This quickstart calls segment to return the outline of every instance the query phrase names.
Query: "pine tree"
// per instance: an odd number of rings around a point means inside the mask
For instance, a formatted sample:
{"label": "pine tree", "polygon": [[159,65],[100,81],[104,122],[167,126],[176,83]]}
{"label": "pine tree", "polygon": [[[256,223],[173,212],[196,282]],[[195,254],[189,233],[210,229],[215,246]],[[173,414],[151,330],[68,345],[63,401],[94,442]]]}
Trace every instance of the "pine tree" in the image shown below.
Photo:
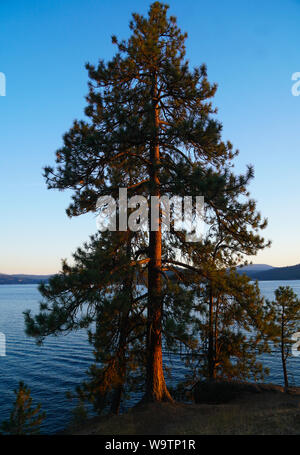
{"label": "pine tree", "polygon": [[[119,273],[119,283],[113,282],[111,288],[111,296],[108,297],[106,291],[103,297],[102,305],[97,305],[95,331],[89,330],[89,339],[94,349],[95,362],[88,371],[90,381],[84,383],[78,389],[79,396],[92,402],[96,411],[100,414],[109,404],[111,413],[118,415],[122,399],[137,383],[139,378],[144,375],[145,360],[143,348],[146,332],[146,324],[144,314],[146,303],[147,293],[141,291],[139,283],[143,280],[143,270],[138,270],[130,265],[133,239],[138,239],[128,230],[123,236],[123,262],[126,266]],[[119,251],[114,250],[112,259],[120,265],[122,261]],[[113,245],[118,234],[114,236],[110,235],[111,241],[109,245]],[[95,245],[95,251],[102,245],[103,239]],[[107,257],[108,252],[106,248],[103,254]],[[107,270],[112,270],[110,265]]]}
{"label": "pine tree", "polygon": [[264,307],[264,300],[260,295],[258,284],[252,284],[247,276],[223,269],[217,271],[216,275],[205,282],[198,291],[198,296],[195,300],[195,310],[196,316],[194,322],[199,331],[200,345],[196,352],[199,362],[193,368],[196,374],[196,380],[202,377],[212,380],[224,379],[229,380],[236,379],[241,380],[258,379],[262,380],[269,370],[263,367],[261,362],[257,361],[257,356],[270,351],[269,336],[270,317],[267,317]]}
{"label": "pine tree", "polygon": [[[236,176],[231,172],[232,162],[237,153],[229,142],[224,143],[221,138],[222,125],[214,118],[215,111],[210,100],[215,94],[216,86],[208,83],[205,65],[191,71],[185,56],[185,42],[187,35],[181,32],[174,17],[167,17],[168,6],[155,1],[150,7],[147,19],[135,13],[129,27],[133,33],[127,41],[119,41],[114,35],[112,39],[118,50],[113,59],[107,63],[101,60],[97,66],[87,65],[90,79],[86,113],[90,121],[75,121],[73,127],[64,136],[64,145],[56,154],[57,168],[47,167],[44,171],[49,188],[73,190],[73,200],[66,212],[72,217],[95,210],[99,196],[111,195],[116,198],[120,187],[127,188],[128,195],[144,195],[149,203],[152,197],[156,204],[155,230],[151,228],[151,216],[149,211],[148,231],[137,245],[131,263],[135,267],[146,266],[147,278],[146,353],[146,377],[145,400],[172,400],[166,386],[163,369],[162,342],[164,327],[164,300],[168,301],[166,272],[180,267],[199,276],[207,276],[205,260],[211,244],[200,242],[196,248],[186,242],[184,233],[176,231],[172,222],[170,231],[164,232],[162,228],[162,213],[159,201],[160,196],[204,196],[207,211],[206,220],[222,227],[225,238],[230,238],[230,244],[224,251],[235,249],[239,261],[246,255],[255,253],[267,245],[257,232],[267,225],[256,210],[255,202],[250,199],[246,188],[253,175],[253,170],[250,166],[245,175]],[[49,315],[33,319],[27,314],[28,333],[44,336],[64,325],[66,320],[70,329],[76,325],[69,314],[73,307],[64,303],[65,286],[60,287],[60,277],[50,280],[50,285],[42,288],[43,297],[60,302],[46,308]],[[109,272],[111,281],[118,281],[121,264],[116,263]],[[73,301],[82,299],[81,292],[73,294]],[[170,300],[178,305],[175,293],[170,293]],[[180,325],[175,322],[174,336]],[[93,275],[89,277],[99,283],[98,278]],[[168,327],[173,326],[169,317]],[[182,338],[187,336],[184,328]]]}
{"label": "pine tree", "polygon": [[40,412],[41,405],[39,404],[34,408],[32,405],[31,390],[20,380],[18,390],[15,390],[16,399],[13,410],[11,412],[9,420],[2,422],[1,427],[2,431],[6,434],[18,435],[27,434],[34,434],[39,433],[39,429],[41,424],[45,417],[45,412]]}
{"label": "pine tree", "polygon": [[[41,313],[33,320],[29,312],[25,313],[27,332],[41,343],[46,335],[63,333],[82,328],[89,328],[89,338],[95,357],[95,362],[88,371],[90,381],[83,384],[78,390],[81,399],[89,399],[100,414],[107,405],[107,400],[111,400],[111,412],[118,413],[125,384],[131,382],[131,373],[136,370],[144,372],[145,363],[143,349],[146,333],[145,311],[147,294],[142,288],[144,268],[136,268],[131,265],[134,247],[133,240],[137,236],[129,231],[124,232],[108,232],[96,235],[73,255],[74,265],[70,266],[65,261],[62,273],[51,278],[49,284],[42,284],[39,289],[46,300],[41,306]],[[116,267],[117,273],[112,273]]]}
{"label": "pine tree", "polygon": [[298,331],[300,326],[300,300],[290,286],[281,286],[275,290],[275,301],[268,302],[269,313],[274,323],[272,329],[271,334],[274,344],[280,347],[283,372],[285,389],[287,392],[289,385],[287,367],[287,361],[291,354],[291,350],[290,348],[292,340],[292,335]]}
{"label": "pine tree", "polygon": [[[236,267],[240,262],[242,257],[248,254],[255,254],[257,246],[257,238],[249,232],[241,233],[248,223],[243,224],[237,210],[232,212],[232,221],[228,215],[225,223],[220,221],[220,217],[213,215],[209,220],[209,230],[201,243],[187,246],[193,259],[194,268],[192,272],[192,288],[194,292],[194,324],[198,330],[201,343],[196,352],[196,358],[200,359],[197,377],[205,377],[211,380],[223,378],[236,379],[263,378],[263,374],[267,372],[256,359],[256,355],[271,351],[269,344],[270,319],[264,310],[264,300],[261,296],[257,283],[252,283],[248,277],[237,272]],[[238,238],[234,231],[227,228],[235,222],[239,223],[240,232]],[[246,218],[251,211],[250,206],[244,212]],[[237,193],[229,195],[231,199],[241,192],[237,188]],[[202,274],[197,274],[197,268],[202,267]],[[252,220],[248,225],[254,225]],[[236,206],[235,201],[230,203]]]}

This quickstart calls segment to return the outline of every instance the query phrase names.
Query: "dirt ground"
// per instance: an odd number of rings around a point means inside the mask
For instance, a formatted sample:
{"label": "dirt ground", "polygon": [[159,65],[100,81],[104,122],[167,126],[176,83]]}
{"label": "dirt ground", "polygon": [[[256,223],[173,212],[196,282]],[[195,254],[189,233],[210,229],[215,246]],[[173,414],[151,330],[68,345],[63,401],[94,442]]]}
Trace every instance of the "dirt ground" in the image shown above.
{"label": "dirt ground", "polygon": [[118,416],[110,416],[94,418],[79,427],[67,430],[66,434],[90,435],[94,434],[105,435],[291,435],[300,434],[300,389],[291,389],[289,394],[285,393],[280,386],[264,390],[259,393],[244,392],[237,398],[226,404],[210,404],[152,403],[134,408],[125,414]]}

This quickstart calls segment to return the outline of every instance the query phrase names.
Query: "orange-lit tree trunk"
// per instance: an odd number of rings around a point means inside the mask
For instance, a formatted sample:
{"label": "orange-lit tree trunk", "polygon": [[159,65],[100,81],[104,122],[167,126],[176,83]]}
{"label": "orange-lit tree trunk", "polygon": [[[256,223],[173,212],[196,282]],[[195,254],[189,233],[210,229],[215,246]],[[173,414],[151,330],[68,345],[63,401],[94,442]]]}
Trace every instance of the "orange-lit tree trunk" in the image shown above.
{"label": "orange-lit tree trunk", "polygon": [[148,278],[148,304],[147,327],[147,343],[146,392],[144,400],[149,401],[173,401],[166,386],[163,369],[162,348],[162,314],[163,310],[161,277],[162,257],[161,215],[159,205],[160,190],[159,171],[160,154],[159,143],[159,107],[157,97],[157,77],[153,74],[152,81],[152,87],[153,139],[150,146],[150,196],[154,196],[157,198],[151,208],[154,209],[155,205],[157,215],[155,231],[151,222],[151,209],[149,212],[149,251]]}

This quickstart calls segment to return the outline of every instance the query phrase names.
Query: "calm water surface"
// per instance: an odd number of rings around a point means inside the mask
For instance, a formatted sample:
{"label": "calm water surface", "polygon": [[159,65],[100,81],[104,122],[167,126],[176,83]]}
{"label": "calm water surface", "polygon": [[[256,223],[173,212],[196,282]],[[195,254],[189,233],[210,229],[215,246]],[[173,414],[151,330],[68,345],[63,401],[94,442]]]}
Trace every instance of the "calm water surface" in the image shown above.
{"label": "calm water surface", "polygon": [[[13,390],[18,387],[18,383],[21,379],[30,387],[34,402],[40,402],[47,415],[42,427],[42,433],[54,433],[63,429],[71,417],[71,409],[75,404],[66,398],[66,391],[74,391],[75,387],[86,379],[86,371],[93,360],[92,350],[87,340],[87,331],[79,331],[63,336],[47,338],[42,347],[37,346],[32,338],[27,337],[24,332],[24,322],[23,311],[31,309],[33,314],[38,312],[40,296],[36,285],[0,285],[0,331],[6,335],[6,357],[0,357],[0,421],[8,417],[14,400]],[[279,352],[263,357],[263,363],[270,368],[270,375],[267,379],[268,382],[282,384],[282,373]],[[269,299],[274,298],[274,290],[279,286],[290,285],[300,298],[300,281],[266,281],[259,283],[262,294]],[[300,386],[300,357],[290,359],[288,365],[291,383]],[[173,374],[173,382],[181,379],[184,375],[184,367],[180,359],[174,357],[172,362]]]}

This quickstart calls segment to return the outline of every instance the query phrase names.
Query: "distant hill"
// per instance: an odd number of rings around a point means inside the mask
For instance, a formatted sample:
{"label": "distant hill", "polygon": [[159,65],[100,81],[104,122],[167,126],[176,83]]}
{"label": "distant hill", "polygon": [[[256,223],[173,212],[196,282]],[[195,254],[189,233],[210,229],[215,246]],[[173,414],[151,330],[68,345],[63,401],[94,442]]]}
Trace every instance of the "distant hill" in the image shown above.
{"label": "distant hill", "polygon": [[252,264],[250,265],[241,267],[237,270],[241,273],[245,272],[254,273],[269,270],[274,268],[275,267],[265,264]]}
{"label": "distant hill", "polygon": [[44,281],[48,281],[48,279],[52,276],[50,275],[31,275],[17,274],[13,275],[3,274],[0,273],[0,285],[3,284],[39,284]]}
{"label": "distant hill", "polygon": [[253,265],[239,268],[238,271],[239,273],[243,273],[255,280],[263,281],[280,280],[300,280],[300,264],[292,266],[282,267],[274,267],[263,264],[255,264]]}
{"label": "distant hill", "polygon": [[[264,281],[279,280],[300,280],[300,264],[292,266],[282,267],[275,267],[265,264],[253,264],[248,266],[240,267],[236,270],[241,274],[245,274],[254,280]],[[1,274],[0,272],[0,284],[39,284],[44,281],[47,282],[52,275],[36,275],[14,274],[15,275]],[[173,272],[168,272],[168,275],[173,276]]]}

